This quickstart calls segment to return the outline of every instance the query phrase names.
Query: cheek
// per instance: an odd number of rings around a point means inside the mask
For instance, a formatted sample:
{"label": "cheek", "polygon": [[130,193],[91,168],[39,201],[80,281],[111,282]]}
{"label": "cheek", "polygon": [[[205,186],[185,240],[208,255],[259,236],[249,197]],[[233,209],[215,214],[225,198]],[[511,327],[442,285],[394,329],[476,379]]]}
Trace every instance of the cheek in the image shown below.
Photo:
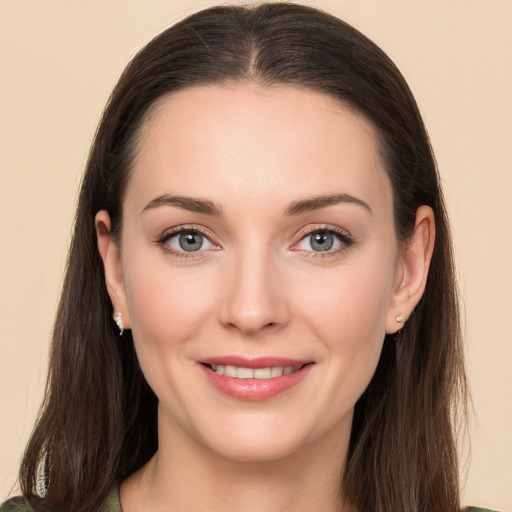
{"label": "cheek", "polygon": [[328,388],[334,392],[330,399],[342,410],[348,405],[353,405],[361,395],[373,376],[379,360],[385,335],[386,321],[389,301],[392,294],[394,278],[394,255],[390,253],[389,258],[383,256],[381,265],[360,265],[348,266],[331,273],[328,279],[310,274],[301,295],[296,290],[295,295],[302,297],[302,302],[298,306],[303,311],[309,330],[314,332],[316,338],[322,340],[325,359],[329,361],[329,369],[325,382],[332,384]]}
{"label": "cheek", "polygon": [[338,283],[333,283],[322,293],[313,294],[311,307],[312,315],[310,319],[317,336],[324,341],[326,358],[330,361],[325,379],[326,387],[332,390],[330,400],[334,407],[341,411],[352,408],[365,390],[374,375],[380,356],[384,339],[388,304],[391,291],[392,278],[385,273],[365,272],[358,275],[353,272],[340,276]]}
{"label": "cheek", "polygon": [[208,314],[214,301],[214,288],[212,280],[208,273],[195,268],[177,270],[157,260],[152,262],[146,259],[147,265],[137,265],[135,257],[133,266],[127,261],[125,275],[130,277],[125,282],[128,306],[134,339],[142,340],[146,343],[163,343],[163,348],[167,345],[186,341],[192,337],[203,324],[203,320]]}
{"label": "cheek", "polygon": [[377,273],[374,268],[364,268],[356,272],[353,268],[346,271],[341,270],[330,275],[328,279],[324,279],[311,273],[302,292],[296,292],[296,296],[301,297],[300,309],[310,312],[306,315],[310,322],[323,332],[328,339],[343,339],[345,343],[358,346],[365,340],[382,340],[385,333],[385,322],[391,293],[393,278],[392,273],[383,271]]}

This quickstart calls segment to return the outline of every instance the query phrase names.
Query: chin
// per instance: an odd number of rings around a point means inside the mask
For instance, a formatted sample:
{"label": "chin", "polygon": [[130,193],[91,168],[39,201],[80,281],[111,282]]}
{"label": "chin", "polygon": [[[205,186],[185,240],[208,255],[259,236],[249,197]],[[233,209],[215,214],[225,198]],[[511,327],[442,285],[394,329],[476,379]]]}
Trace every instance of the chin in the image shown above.
{"label": "chin", "polygon": [[235,439],[231,438],[229,443],[216,444],[212,444],[208,447],[219,456],[225,459],[240,462],[250,462],[259,463],[276,461],[285,459],[300,451],[301,443],[295,443],[289,439],[282,439],[277,441],[274,439],[269,439],[265,437],[258,440],[253,439]]}
{"label": "chin", "polygon": [[261,416],[252,417],[251,416],[238,418],[230,423],[208,430],[202,438],[200,443],[223,458],[235,461],[258,462],[267,462],[285,459],[299,452],[303,452],[316,436],[311,436],[311,432],[304,428],[304,423],[293,421],[284,422],[282,417],[278,419]]}

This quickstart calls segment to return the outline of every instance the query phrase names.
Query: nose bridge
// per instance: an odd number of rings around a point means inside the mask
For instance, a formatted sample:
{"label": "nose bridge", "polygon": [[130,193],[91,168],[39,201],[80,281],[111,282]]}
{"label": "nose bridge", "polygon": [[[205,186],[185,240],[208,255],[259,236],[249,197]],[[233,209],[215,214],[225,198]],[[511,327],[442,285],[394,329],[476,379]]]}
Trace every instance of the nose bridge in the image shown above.
{"label": "nose bridge", "polygon": [[233,256],[226,282],[225,295],[222,307],[221,320],[224,325],[236,328],[246,334],[254,334],[265,328],[277,328],[287,323],[287,313],[283,290],[279,285],[279,274],[277,258],[268,245],[252,240],[250,244],[240,247]]}

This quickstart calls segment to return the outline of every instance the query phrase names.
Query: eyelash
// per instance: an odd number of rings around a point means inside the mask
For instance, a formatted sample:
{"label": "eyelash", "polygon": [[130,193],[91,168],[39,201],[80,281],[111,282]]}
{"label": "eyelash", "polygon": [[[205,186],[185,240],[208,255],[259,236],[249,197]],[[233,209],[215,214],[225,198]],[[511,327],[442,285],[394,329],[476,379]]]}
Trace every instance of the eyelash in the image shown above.
{"label": "eyelash", "polygon": [[[316,259],[324,259],[337,256],[355,244],[355,241],[351,235],[346,231],[336,226],[328,225],[321,225],[319,226],[309,227],[302,230],[298,235],[299,241],[294,244],[291,250],[298,251],[302,251],[305,257]],[[340,244],[339,248],[332,250],[320,251],[304,250],[296,247],[303,241],[315,233],[324,233],[333,234]]]}
{"label": "eyelash", "polygon": [[218,247],[215,243],[211,241],[212,236],[205,230],[195,225],[189,225],[191,226],[183,225],[185,226],[180,226],[167,231],[156,241],[156,245],[166,252],[178,257],[185,258],[192,258],[199,257],[199,254],[205,251],[179,251],[172,248],[169,243],[170,239],[179,235],[190,233],[193,234],[197,233],[200,234],[214,246]]}
{"label": "eyelash", "polygon": [[[298,235],[299,240],[292,246],[291,250],[301,252],[308,258],[323,259],[338,255],[354,245],[355,241],[349,233],[335,226],[329,225],[321,225],[303,229]],[[176,250],[170,247],[169,240],[176,236],[188,233],[197,233],[202,235],[212,246],[219,247],[211,240],[212,236],[207,231],[196,225],[183,225],[167,231],[156,241],[156,245],[166,252],[178,257],[185,258],[198,258],[203,251],[182,251]],[[334,236],[341,245],[338,249],[331,249],[324,251],[305,250],[296,247],[309,236],[316,233],[324,233],[333,234]]]}

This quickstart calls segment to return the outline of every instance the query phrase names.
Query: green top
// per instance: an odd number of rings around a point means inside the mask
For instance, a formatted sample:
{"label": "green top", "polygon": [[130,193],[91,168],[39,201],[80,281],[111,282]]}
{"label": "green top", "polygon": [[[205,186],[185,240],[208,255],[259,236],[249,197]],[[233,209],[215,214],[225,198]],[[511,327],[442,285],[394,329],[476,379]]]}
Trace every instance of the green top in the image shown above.
{"label": "green top", "polygon": [[[0,505],[0,512],[31,512],[32,509],[26,503],[24,499],[20,497],[16,497],[11,499]],[[110,493],[105,501],[98,510],[98,512],[122,512],[121,506],[120,504],[118,488],[116,486]],[[486,509],[475,507],[467,507],[460,512],[497,512]]]}
{"label": "green top", "polygon": [[[489,509],[484,509],[482,508],[469,506],[469,507],[463,509],[462,512],[496,512],[498,511],[493,511]],[[0,512],[2,512],[1,510],[0,508]],[[121,510],[120,508],[119,511]]]}
{"label": "green top", "polygon": [[[22,497],[15,497],[0,505],[0,512],[31,512],[32,510]],[[105,501],[98,510],[98,512],[122,512],[121,506],[120,504],[118,488],[114,487]]]}

